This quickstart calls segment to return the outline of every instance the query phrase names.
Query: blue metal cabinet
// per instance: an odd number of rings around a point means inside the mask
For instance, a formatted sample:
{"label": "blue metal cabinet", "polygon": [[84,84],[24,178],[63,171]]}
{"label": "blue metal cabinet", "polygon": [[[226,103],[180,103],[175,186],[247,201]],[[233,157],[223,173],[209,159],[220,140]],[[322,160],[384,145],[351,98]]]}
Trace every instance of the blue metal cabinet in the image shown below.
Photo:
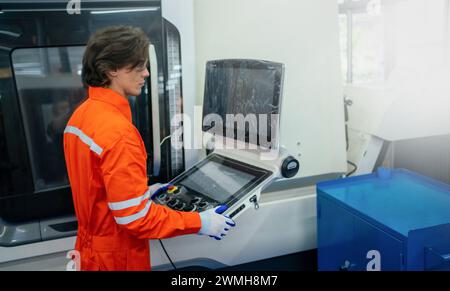
{"label": "blue metal cabinet", "polygon": [[319,208],[318,221],[319,253],[318,251],[319,270],[333,271],[340,270],[366,270],[371,260],[373,251],[378,251],[382,258],[383,270],[395,271],[396,270],[402,270],[403,255],[402,250],[402,241],[378,228],[350,211],[341,207],[337,207],[334,202],[326,198],[318,197],[318,202]]}
{"label": "blue metal cabinet", "polygon": [[450,186],[402,169],[394,170],[381,169],[378,173],[324,182],[317,185],[318,241],[318,269],[324,271],[347,270],[351,271],[380,270],[386,271],[409,270],[449,270],[450,254]]}

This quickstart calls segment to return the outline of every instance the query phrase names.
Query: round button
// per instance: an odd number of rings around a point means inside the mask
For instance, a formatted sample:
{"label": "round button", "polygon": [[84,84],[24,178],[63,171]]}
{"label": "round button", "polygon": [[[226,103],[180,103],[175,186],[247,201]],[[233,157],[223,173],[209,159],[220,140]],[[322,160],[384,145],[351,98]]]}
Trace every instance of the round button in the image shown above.
{"label": "round button", "polygon": [[182,210],[185,206],[187,204],[183,203],[179,203],[172,208],[175,210]]}
{"label": "round button", "polygon": [[178,188],[177,186],[169,186],[169,189],[168,187],[167,193],[171,193],[175,192]]}
{"label": "round button", "polygon": [[189,212],[193,211],[195,207],[192,205],[187,205],[181,210],[188,212]]}
{"label": "round button", "polygon": [[167,204],[169,207],[174,208],[179,202],[179,200],[177,199],[174,199],[170,200]]}
{"label": "round button", "polygon": [[167,199],[167,194],[165,193],[161,193],[158,197],[159,199],[164,200],[165,200],[166,197]]}
{"label": "round button", "polygon": [[201,202],[202,198],[198,197],[196,197],[192,199],[191,203],[196,204],[200,202]]}
{"label": "round button", "polygon": [[208,204],[208,202],[201,202],[197,205],[202,208],[207,206]]}

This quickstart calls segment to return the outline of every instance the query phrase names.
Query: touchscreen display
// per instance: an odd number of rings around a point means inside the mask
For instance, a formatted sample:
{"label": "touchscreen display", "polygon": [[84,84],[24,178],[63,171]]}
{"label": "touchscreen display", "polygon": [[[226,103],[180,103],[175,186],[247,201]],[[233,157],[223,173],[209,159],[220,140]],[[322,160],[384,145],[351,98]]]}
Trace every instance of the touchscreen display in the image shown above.
{"label": "touchscreen display", "polygon": [[221,203],[225,202],[233,195],[248,183],[254,179],[254,175],[232,168],[223,164],[212,161],[209,161],[194,172],[178,183],[197,192],[213,199]]}

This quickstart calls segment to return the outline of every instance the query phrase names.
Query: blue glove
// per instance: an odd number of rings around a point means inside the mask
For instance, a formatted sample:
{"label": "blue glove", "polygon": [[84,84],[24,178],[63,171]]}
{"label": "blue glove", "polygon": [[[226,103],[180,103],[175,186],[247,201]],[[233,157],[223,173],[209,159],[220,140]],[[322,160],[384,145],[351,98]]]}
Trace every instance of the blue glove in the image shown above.
{"label": "blue glove", "polygon": [[166,184],[156,183],[150,186],[149,185],[150,195],[150,199],[152,200],[161,193],[164,192],[166,192],[172,185],[168,183]]}
{"label": "blue glove", "polygon": [[234,221],[228,217],[221,214],[228,208],[225,204],[221,206],[217,206],[216,208],[207,210],[200,213],[201,222],[202,226],[198,234],[203,235],[208,235],[215,238],[217,240],[219,240],[228,233],[230,227],[234,227],[236,225]]}

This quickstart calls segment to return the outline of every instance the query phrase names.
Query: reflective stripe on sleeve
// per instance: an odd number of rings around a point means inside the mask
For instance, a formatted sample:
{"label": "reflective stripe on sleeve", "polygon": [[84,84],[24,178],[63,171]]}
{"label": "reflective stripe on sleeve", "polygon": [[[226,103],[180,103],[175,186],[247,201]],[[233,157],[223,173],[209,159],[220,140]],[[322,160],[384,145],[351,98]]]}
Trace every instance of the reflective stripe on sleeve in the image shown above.
{"label": "reflective stripe on sleeve", "polygon": [[125,209],[131,207],[140,205],[144,200],[149,198],[150,194],[150,190],[149,188],[142,196],[135,198],[119,202],[116,202],[108,203],[109,208],[112,210],[120,210]]}
{"label": "reflective stripe on sleeve", "polygon": [[89,146],[92,151],[99,155],[103,152],[103,149],[94,142],[92,138],[91,138],[85,134],[79,129],[77,127],[71,126],[67,126],[64,131],[64,133],[68,133],[73,134],[80,138],[81,141]]}
{"label": "reflective stripe on sleeve", "polygon": [[121,225],[128,224],[141,218],[146,216],[152,203],[152,200],[148,200],[148,201],[144,209],[137,213],[133,215],[122,217],[114,217],[116,221],[117,224]]}

